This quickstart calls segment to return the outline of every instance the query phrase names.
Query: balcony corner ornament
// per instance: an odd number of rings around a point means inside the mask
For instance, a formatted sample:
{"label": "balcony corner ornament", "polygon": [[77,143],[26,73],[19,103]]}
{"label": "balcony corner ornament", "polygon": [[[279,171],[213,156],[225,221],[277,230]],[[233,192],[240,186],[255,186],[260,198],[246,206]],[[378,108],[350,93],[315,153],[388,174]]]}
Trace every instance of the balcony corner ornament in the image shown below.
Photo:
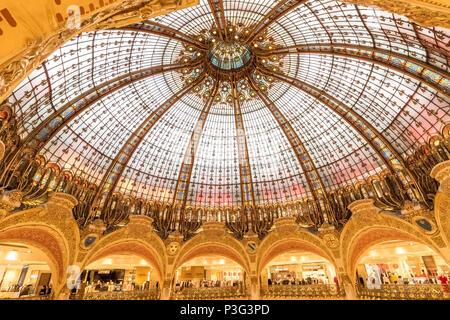
{"label": "balcony corner ornament", "polygon": [[203,233],[206,237],[210,238],[211,237],[223,237],[226,233],[225,226],[223,223],[214,221],[210,221],[203,223],[202,227]]}
{"label": "balcony corner ornament", "polygon": [[380,209],[374,205],[374,200],[372,199],[364,199],[362,200],[358,200],[351,203],[348,207],[349,209],[352,213],[352,219],[356,218],[366,220],[364,219],[369,219],[369,217],[376,214],[382,210]]}
{"label": "balcony corner ornament", "polygon": [[44,206],[47,210],[47,214],[52,215],[59,219],[74,219],[72,212],[72,209],[78,204],[78,200],[73,196],[68,194],[57,192],[55,192],[50,194],[48,201]]}
{"label": "balcony corner ornament", "polygon": [[450,195],[450,160],[447,161],[443,162],[442,162],[436,165],[432,170],[430,174],[433,179],[437,180],[440,184],[439,191],[444,193],[448,195]]}
{"label": "balcony corner ornament", "polygon": [[275,228],[278,232],[282,234],[287,233],[295,232],[299,227],[294,217],[284,216],[286,217],[282,217],[275,220]]}

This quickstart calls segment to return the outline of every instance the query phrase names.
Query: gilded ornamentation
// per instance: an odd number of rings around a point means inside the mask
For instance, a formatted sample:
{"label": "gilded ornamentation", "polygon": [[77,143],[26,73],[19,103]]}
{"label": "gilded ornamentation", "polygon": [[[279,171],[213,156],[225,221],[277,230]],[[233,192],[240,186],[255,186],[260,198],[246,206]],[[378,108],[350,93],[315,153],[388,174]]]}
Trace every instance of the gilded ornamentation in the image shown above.
{"label": "gilded ornamentation", "polygon": [[375,6],[383,10],[405,16],[410,20],[415,22],[420,25],[432,27],[433,26],[440,26],[446,28],[450,28],[450,20],[449,15],[444,13],[450,11],[450,7],[442,2],[426,0],[396,0],[392,1],[380,0],[345,0],[344,2],[365,6]]}
{"label": "gilded ornamentation", "polygon": [[167,249],[168,255],[173,256],[177,254],[179,250],[180,247],[180,243],[178,242],[173,241],[168,244]]}
{"label": "gilded ornamentation", "polygon": [[338,248],[340,244],[339,239],[339,233],[334,226],[331,225],[327,223],[324,223],[318,230],[320,235],[325,243],[330,249],[334,249]]}
{"label": "gilded ornamentation", "polygon": [[250,241],[252,240],[248,241],[247,240],[246,247],[247,251],[249,254],[253,254],[256,253],[257,247],[257,243],[254,241]]}
{"label": "gilded ornamentation", "polygon": [[20,207],[21,203],[20,203],[22,196],[21,192],[16,191],[12,190],[14,191],[6,191],[0,194],[0,218],[2,218],[2,213],[4,217],[5,216],[11,211],[18,207]]}
{"label": "gilded ornamentation", "polygon": [[110,6],[82,20],[80,28],[76,29],[71,29],[55,30],[56,33],[46,38],[36,38],[29,41],[27,48],[2,65],[0,69],[0,101],[3,101],[22,80],[37,67],[54,51],[71,38],[82,32],[92,30],[112,27],[116,24],[120,26],[121,19],[129,19],[121,22],[126,24],[132,17],[137,21],[143,17],[151,17],[162,14],[197,3],[197,1],[174,1],[154,0],[150,1],[134,0],[128,0],[124,1],[119,1],[116,5]]}
{"label": "gilded ornamentation", "polygon": [[437,165],[432,169],[431,173],[431,177],[437,180],[440,184],[440,186],[439,191],[448,194],[450,194],[450,160],[448,161],[442,162]]}

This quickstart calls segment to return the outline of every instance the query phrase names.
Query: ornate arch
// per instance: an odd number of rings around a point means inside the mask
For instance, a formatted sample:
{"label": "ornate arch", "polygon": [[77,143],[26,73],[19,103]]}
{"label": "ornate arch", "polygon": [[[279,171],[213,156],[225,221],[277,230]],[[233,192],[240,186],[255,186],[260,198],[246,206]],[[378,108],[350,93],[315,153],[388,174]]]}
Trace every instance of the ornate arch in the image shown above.
{"label": "ornate arch", "polygon": [[382,242],[393,240],[400,240],[417,242],[425,245],[442,255],[438,246],[423,233],[419,231],[411,224],[399,218],[381,213],[371,217],[367,216],[363,218],[359,217],[350,220],[344,228],[341,234],[341,247],[344,264],[351,279],[354,282],[356,278],[356,266],[361,256],[372,246]]}
{"label": "ornate arch", "polygon": [[89,264],[108,255],[124,253],[131,254],[135,254],[147,260],[157,271],[162,280],[165,272],[167,258],[165,252],[165,246],[161,239],[156,234],[151,231],[151,219],[143,216],[132,216],[129,225],[125,228],[116,231],[101,238],[90,249],[81,251],[78,258],[78,262],[83,270]]}
{"label": "ornate arch", "polygon": [[435,198],[435,206],[434,206],[436,221],[437,225],[443,236],[446,245],[450,248],[450,178],[446,178],[450,175],[450,160],[437,165],[433,170],[431,176],[440,182],[440,187],[438,192]]}
{"label": "ornate arch", "polygon": [[250,264],[248,256],[242,244],[228,235],[221,237],[205,237],[204,235],[200,235],[193,238],[183,245],[173,264],[173,272],[184,263],[198,256],[214,254],[226,257],[241,265],[246,272],[250,275]]}
{"label": "ornate arch", "polygon": [[164,270],[164,265],[162,259],[156,250],[147,243],[138,239],[132,239],[128,238],[128,239],[119,240],[111,243],[103,243],[102,247],[97,246],[97,249],[91,252],[84,260],[82,264],[82,270],[90,264],[96,261],[111,255],[118,254],[133,254],[142,258],[146,260],[156,271],[161,282]]}
{"label": "ornate arch", "polygon": [[257,268],[257,274],[259,275],[265,266],[275,257],[285,252],[293,250],[302,250],[314,253],[326,259],[336,267],[335,257],[333,255],[320,238],[304,230],[298,230],[294,232],[286,234],[284,234],[277,232],[270,233],[262,242],[258,249]]}
{"label": "ornate arch", "polygon": [[52,262],[57,282],[60,283],[65,280],[65,275],[67,267],[73,263],[78,252],[79,236],[79,232],[77,224],[74,219],[67,217],[61,211],[55,212],[55,199],[51,199],[46,208],[35,208],[15,213],[8,216],[0,221],[0,241],[5,242],[18,242],[30,245],[36,247],[44,252]]}
{"label": "ornate arch", "polygon": [[29,224],[10,228],[0,231],[0,243],[6,243],[10,242],[17,243],[21,243],[28,246],[34,247],[42,251],[47,258],[47,262],[52,272],[55,286],[61,283],[65,280],[64,275],[69,264],[67,254],[62,241],[57,232],[45,225],[33,224]]}

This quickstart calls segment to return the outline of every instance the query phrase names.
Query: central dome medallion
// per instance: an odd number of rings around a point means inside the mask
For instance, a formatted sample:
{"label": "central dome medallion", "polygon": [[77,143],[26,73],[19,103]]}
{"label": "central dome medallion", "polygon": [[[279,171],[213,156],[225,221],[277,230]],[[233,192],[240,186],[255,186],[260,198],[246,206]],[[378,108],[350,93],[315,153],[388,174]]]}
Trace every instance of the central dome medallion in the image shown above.
{"label": "central dome medallion", "polygon": [[228,25],[226,31],[214,28],[209,30],[202,30],[201,34],[192,37],[198,41],[197,45],[187,44],[181,53],[179,61],[188,65],[180,70],[182,79],[188,86],[195,83],[199,78],[203,78],[191,91],[201,97],[207,102],[212,95],[215,103],[223,103],[233,105],[234,100],[245,101],[252,100],[258,97],[257,90],[266,94],[268,89],[272,86],[276,79],[267,73],[281,72],[283,55],[270,52],[280,47],[275,45],[273,39],[262,32],[254,40],[249,39],[250,28],[246,28],[242,23],[236,26]]}
{"label": "central dome medallion", "polygon": [[244,66],[250,61],[252,53],[251,52],[247,45],[236,42],[220,41],[212,45],[209,51],[208,57],[213,65],[218,68],[226,71],[230,71],[239,69]]}

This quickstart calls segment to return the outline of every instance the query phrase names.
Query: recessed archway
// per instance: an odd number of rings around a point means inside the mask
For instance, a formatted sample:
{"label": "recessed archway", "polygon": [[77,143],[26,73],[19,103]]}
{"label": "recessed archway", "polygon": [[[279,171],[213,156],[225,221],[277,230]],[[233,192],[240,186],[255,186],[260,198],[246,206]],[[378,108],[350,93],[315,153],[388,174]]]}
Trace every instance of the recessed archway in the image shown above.
{"label": "recessed archway", "polygon": [[258,275],[268,263],[280,255],[289,252],[307,252],[319,256],[328,261],[334,266],[334,261],[330,254],[323,249],[309,242],[293,238],[295,239],[285,239],[277,242],[273,244],[268,248],[266,252],[262,254],[258,266]]}
{"label": "recessed archway", "polygon": [[42,250],[35,246],[21,242],[6,242],[2,241],[0,244],[0,299],[9,299],[13,298],[28,299],[33,299],[37,296],[42,297],[48,297],[53,293],[54,281],[54,277],[57,273],[54,263],[50,257]]}
{"label": "recessed archway", "polygon": [[106,259],[110,256],[117,255],[125,255],[137,257],[146,261],[153,269],[155,273],[155,278],[160,283],[162,278],[163,273],[162,266],[160,262],[159,263],[160,259],[157,254],[154,250],[144,243],[137,240],[124,240],[109,245],[105,247],[98,250],[90,255],[85,261],[83,265],[83,269],[92,264],[102,259]]}
{"label": "recessed archway", "polygon": [[431,244],[425,242],[423,238],[420,238],[410,233],[396,229],[383,227],[378,227],[370,228],[359,233],[352,242],[348,250],[347,260],[349,273],[352,278],[354,283],[356,282],[356,266],[361,257],[372,247],[380,243],[388,241],[403,241],[422,244],[427,246],[436,252],[439,250]]}
{"label": "recessed archway", "polygon": [[0,243],[17,243],[36,248],[42,251],[48,259],[49,266],[51,266],[54,281],[60,284],[65,274],[65,269],[67,266],[67,262],[68,256],[64,247],[63,240],[59,238],[56,233],[46,227],[36,226],[21,226],[21,227],[9,229],[2,232],[0,232]]}
{"label": "recessed archway", "polygon": [[422,243],[414,241],[396,240],[382,240],[366,248],[359,257],[356,267],[356,275],[358,286],[364,287],[370,289],[380,289],[381,284],[440,284],[439,276],[444,275],[448,276],[449,271],[449,267],[447,263],[440,254],[428,246]]}
{"label": "recessed archway", "polygon": [[309,251],[294,249],[280,253],[267,263],[261,272],[261,282],[262,284],[266,283],[270,285],[277,285],[301,284],[305,285],[312,284],[331,284],[335,281],[336,273],[335,266],[328,260],[322,256]]}
{"label": "recessed archway", "polygon": [[85,293],[93,292],[116,291],[127,292],[137,290],[146,290],[159,287],[161,279],[154,265],[144,257],[138,254],[126,253],[114,253],[116,254],[102,255],[96,260],[87,265],[81,275],[81,282],[85,283]]}

